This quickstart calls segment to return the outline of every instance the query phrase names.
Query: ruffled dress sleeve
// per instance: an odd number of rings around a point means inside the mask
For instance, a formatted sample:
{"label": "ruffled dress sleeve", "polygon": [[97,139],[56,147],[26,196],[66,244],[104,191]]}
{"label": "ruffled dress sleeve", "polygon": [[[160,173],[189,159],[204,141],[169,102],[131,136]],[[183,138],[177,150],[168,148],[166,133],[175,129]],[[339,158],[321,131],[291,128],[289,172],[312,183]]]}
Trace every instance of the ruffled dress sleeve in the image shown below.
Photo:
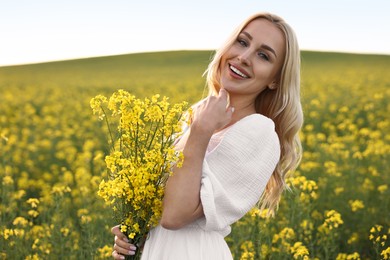
{"label": "ruffled dress sleeve", "polygon": [[246,117],[236,123],[227,130],[219,144],[211,151],[206,156],[203,163],[203,169],[201,183],[201,200],[205,217],[198,220],[197,223],[203,230],[211,230],[220,232],[224,236],[228,235],[231,230],[230,225],[237,221],[246,214],[249,210],[255,206],[264,190],[268,181],[274,170],[279,160],[280,154],[280,145],[273,121],[266,117],[259,114],[255,114]]}

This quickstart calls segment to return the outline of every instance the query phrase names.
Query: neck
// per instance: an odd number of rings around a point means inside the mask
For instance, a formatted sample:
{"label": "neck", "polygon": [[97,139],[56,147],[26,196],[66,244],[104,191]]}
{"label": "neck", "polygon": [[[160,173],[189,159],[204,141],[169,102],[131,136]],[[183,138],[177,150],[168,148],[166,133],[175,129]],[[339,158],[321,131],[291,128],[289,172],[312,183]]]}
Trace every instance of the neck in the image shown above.
{"label": "neck", "polygon": [[256,113],[255,106],[255,100],[246,100],[242,98],[233,98],[231,95],[230,100],[230,106],[234,107],[234,111],[231,122],[229,125],[233,124],[236,122],[249,115]]}

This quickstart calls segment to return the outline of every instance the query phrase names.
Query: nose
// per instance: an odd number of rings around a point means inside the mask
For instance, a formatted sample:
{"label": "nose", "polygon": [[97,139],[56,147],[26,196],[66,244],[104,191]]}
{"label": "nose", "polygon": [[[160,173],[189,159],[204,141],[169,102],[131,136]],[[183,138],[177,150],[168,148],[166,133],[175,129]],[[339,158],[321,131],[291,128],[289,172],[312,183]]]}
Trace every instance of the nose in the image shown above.
{"label": "nose", "polygon": [[248,65],[250,65],[250,61],[251,53],[249,49],[246,50],[242,52],[238,55],[238,59],[242,64],[250,66]]}

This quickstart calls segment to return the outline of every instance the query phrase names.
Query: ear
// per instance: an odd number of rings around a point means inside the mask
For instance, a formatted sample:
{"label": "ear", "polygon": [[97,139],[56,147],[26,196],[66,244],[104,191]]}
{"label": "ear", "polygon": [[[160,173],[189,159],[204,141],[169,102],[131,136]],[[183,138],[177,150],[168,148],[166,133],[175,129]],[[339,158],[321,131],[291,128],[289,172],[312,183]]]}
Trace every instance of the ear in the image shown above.
{"label": "ear", "polygon": [[273,90],[277,88],[278,87],[278,83],[276,81],[272,81],[274,82],[271,82],[268,86],[269,89]]}

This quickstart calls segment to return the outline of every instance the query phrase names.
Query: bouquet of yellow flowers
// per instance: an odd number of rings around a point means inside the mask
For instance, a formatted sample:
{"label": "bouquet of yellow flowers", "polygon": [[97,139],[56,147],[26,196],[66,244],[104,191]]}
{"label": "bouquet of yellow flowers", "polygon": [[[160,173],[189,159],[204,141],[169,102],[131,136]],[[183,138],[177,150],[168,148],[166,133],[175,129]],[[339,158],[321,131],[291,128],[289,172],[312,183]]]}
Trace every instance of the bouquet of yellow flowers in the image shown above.
{"label": "bouquet of yellow flowers", "polygon": [[[174,164],[180,167],[183,160],[183,155],[175,150],[173,144],[182,131],[183,117],[183,112],[187,106],[186,102],[172,105],[168,103],[168,98],[155,95],[151,98],[139,99],[124,90],[119,90],[109,98],[99,95],[92,99],[90,104],[94,114],[98,114],[99,118],[106,121],[111,138],[111,152],[105,159],[109,176],[100,183],[98,195],[104,199],[106,203],[112,207],[117,223],[121,223],[120,230],[135,244],[142,244],[146,238],[149,230],[158,224],[161,214],[165,183],[172,170]],[[108,115],[117,122],[116,132],[111,129],[112,122],[107,119]],[[139,259],[142,253],[138,249],[135,256],[126,259]]]}

